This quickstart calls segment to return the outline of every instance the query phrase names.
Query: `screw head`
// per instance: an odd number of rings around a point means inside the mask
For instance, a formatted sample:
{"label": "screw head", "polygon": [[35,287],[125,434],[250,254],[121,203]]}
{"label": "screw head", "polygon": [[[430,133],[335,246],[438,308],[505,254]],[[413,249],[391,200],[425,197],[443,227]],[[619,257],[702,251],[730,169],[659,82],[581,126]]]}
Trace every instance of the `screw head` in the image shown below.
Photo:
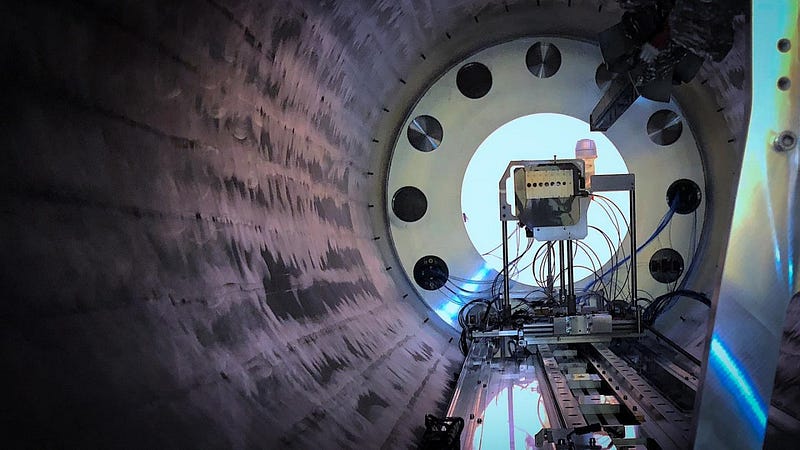
{"label": "screw head", "polygon": [[774,147],[776,151],[783,152],[788,151],[792,149],[796,146],[797,142],[797,136],[791,131],[787,130],[779,134],[776,138],[774,142]]}

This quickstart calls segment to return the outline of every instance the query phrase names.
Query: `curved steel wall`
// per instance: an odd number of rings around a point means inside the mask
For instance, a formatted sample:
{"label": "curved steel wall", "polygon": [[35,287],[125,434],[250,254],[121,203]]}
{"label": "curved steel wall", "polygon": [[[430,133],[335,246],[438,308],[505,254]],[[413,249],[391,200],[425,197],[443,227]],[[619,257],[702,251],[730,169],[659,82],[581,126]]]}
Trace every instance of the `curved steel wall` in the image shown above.
{"label": "curved steel wall", "polygon": [[[450,334],[410,291],[387,244],[380,204],[391,136],[422,88],[463,55],[511,37],[535,33],[590,37],[617,20],[616,4],[596,1],[489,2],[351,2],[212,0],[204,2],[25,2],[4,6],[0,59],[4,68],[0,133],[4,149],[0,171],[2,327],[2,356],[8,386],[2,418],[12,442],[71,446],[405,448],[419,435],[424,413],[441,411],[448,384],[461,363]],[[741,61],[731,60],[708,72],[706,85],[692,87],[708,100],[742,99]],[[741,123],[735,115],[720,132],[736,137]]]}

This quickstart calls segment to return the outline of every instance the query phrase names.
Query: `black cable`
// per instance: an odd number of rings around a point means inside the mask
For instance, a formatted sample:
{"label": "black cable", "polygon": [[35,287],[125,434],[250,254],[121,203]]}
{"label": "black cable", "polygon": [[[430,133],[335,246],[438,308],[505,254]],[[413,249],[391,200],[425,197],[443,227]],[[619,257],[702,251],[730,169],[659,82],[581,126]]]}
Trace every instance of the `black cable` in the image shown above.
{"label": "black cable", "polygon": [[672,299],[683,298],[689,298],[700,302],[709,307],[711,307],[711,301],[706,294],[694,291],[692,290],[682,289],[675,291],[666,293],[657,297],[643,310],[642,319],[646,324],[652,325],[660,314],[664,312]]}

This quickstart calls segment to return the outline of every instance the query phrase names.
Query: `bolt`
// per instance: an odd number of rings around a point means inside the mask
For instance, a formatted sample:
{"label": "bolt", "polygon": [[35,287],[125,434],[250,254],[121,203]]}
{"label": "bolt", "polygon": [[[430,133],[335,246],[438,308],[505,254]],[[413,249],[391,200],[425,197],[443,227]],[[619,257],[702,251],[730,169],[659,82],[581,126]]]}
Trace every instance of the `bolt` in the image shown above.
{"label": "bolt", "polygon": [[776,151],[783,152],[788,151],[794,148],[797,142],[797,137],[792,131],[786,130],[781,133],[775,140],[773,144]]}

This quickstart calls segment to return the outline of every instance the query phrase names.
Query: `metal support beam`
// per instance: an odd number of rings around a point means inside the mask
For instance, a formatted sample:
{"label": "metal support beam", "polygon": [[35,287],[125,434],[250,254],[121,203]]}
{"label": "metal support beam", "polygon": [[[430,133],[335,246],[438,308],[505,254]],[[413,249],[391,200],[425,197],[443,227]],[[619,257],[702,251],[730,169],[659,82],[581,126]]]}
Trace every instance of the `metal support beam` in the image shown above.
{"label": "metal support beam", "polygon": [[503,293],[501,313],[505,316],[510,315],[510,287],[509,260],[508,237],[508,221],[501,221],[502,227],[502,244],[503,270]]}
{"label": "metal support beam", "polygon": [[570,315],[574,315],[577,311],[574,284],[574,269],[573,246],[572,240],[566,240],[566,257],[567,265],[566,269],[567,275],[567,291],[568,291],[566,299],[567,309],[567,313]]}

